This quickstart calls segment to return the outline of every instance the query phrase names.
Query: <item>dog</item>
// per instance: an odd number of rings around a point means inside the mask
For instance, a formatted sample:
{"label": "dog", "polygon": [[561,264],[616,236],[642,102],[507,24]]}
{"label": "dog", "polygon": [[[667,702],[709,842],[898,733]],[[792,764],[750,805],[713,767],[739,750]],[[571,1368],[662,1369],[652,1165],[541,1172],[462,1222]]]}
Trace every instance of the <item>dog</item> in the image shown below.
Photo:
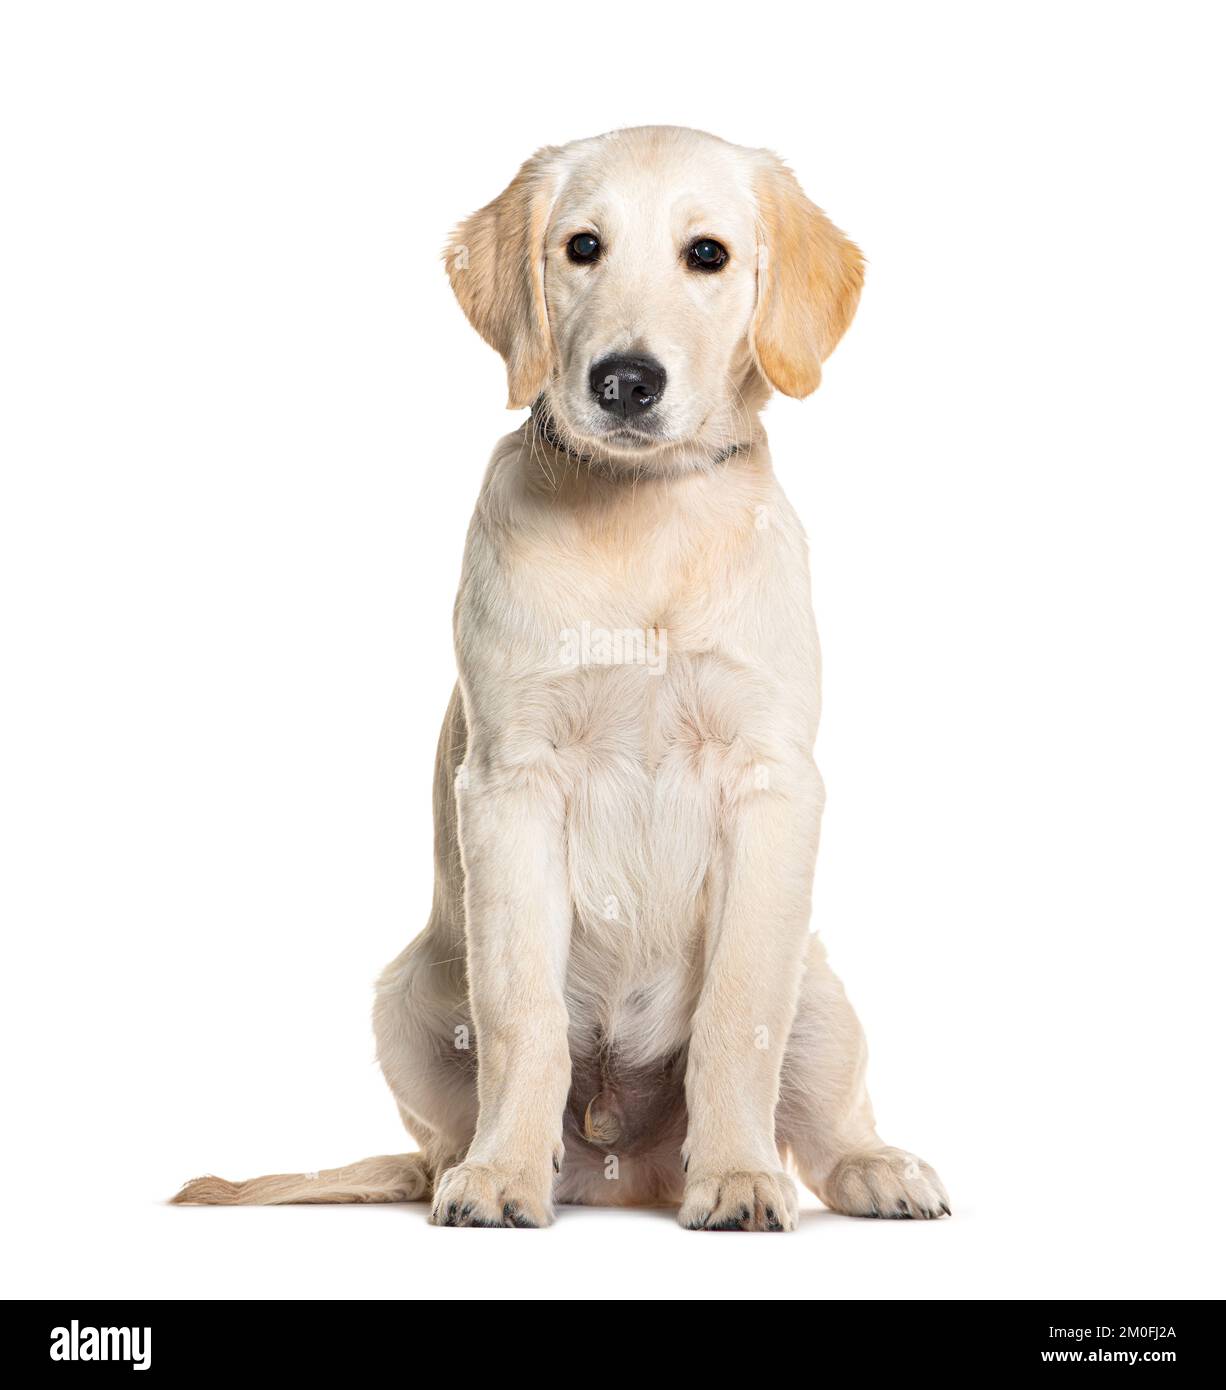
{"label": "dog", "polygon": [[929,1164],[879,1140],[866,1090],[863,1032],[808,923],[824,791],[812,754],[819,716],[820,662],[802,527],[775,479],[759,414],[772,389],[804,398],[853,317],[863,283],[863,259],[775,156],[684,128],[620,130],[535,153],[500,196],[458,226],[444,256],[452,287],[471,324],[506,360],[510,405],[532,413],[494,449],[469,532],[454,619],[459,679],[441,730],[434,787],[436,881],[429,924],[379,978],[373,1019],[380,1065],[419,1153],[376,1158],[317,1174],[189,1182],[174,1201],[216,1204],[427,1200],[437,1226],[538,1227],[551,1222],[555,1203],[675,1206],[688,1230],[793,1231],[799,1219],[794,1172],[831,1209],[854,1216],[936,1218],[950,1213],[946,1190]]}

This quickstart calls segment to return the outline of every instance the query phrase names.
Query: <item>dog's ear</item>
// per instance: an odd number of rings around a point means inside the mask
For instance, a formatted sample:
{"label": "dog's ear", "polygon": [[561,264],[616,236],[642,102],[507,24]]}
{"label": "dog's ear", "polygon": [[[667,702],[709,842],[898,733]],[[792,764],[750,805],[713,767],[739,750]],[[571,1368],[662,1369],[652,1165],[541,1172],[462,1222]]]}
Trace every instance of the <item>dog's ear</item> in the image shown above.
{"label": "dog's ear", "polygon": [[754,184],[759,208],[758,301],[750,341],[757,365],[772,385],[790,397],[805,397],[821,384],[821,363],[833,350],[854,316],[863,280],[863,259],[857,247],[805,196],[792,172],[773,155],[767,155]]}
{"label": "dog's ear", "polygon": [[450,283],[471,325],[505,359],[508,377],[508,408],[531,406],[550,375],[553,350],[544,295],[543,264],[545,231],[551,208],[555,180],[552,170],[556,150],[547,146],[526,162],[504,193],[457,226],[444,253]]}

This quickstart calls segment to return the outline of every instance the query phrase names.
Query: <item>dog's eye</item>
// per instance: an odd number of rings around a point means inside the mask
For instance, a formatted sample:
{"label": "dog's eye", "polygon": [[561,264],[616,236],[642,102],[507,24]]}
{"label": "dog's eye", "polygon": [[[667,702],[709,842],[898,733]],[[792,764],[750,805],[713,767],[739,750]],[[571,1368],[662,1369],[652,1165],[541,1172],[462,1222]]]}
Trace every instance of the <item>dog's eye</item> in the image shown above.
{"label": "dog's eye", "polygon": [[691,268],[707,271],[715,271],[721,269],[729,259],[725,247],[715,240],[703,238],[693,243],[688,251],[687,262]]}
{"label": "dog's eye", "polygon": [[581,233],[574,236],[567,245],[567,253],[572,262],[579,263],[590,263],[598,259],[601,247],[598,238],[589,233]]}

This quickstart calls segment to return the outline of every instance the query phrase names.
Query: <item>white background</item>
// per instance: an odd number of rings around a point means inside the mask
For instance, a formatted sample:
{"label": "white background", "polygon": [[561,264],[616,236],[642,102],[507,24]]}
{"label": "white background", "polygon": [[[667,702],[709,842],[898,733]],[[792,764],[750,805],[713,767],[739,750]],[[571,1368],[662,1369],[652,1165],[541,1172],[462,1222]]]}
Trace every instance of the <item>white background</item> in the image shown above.
{"label": "white background", "polygon": [[[627,12],[570,5],[8,4],[0,21],[0,444],[3,1150],[4,1292],[25,1295],[780,1297],[1220,1296],[1225,1176],[1221,1107],[1223,739],[1221,72],[1211,7],[1179,4],[732,5],[710,0]],[[492,443],[509,427],[501,366],[451,302],[438,254],[451,224],[498,192],[535,146],[641,122],[689,124],[786,155],[808,191],[867,251],[864,303],[816,398],[769,407],[775,465],[810,534],[827,703],[817,753],[830,790],[814,915],[867,1027],[881,1132],[939,1166],[956,1212],[940,1224],[851,1222],[817,1208],[788,1240],[684,1234],[667,1214],[564,1211],[550,1232],[496,1233],[429,1229],[423,1207],[185,1211],[160,1204],[187,1176],[312,1169],[409,1147],[374,1063],[368,1016],[372,978],[424,922],[430,894],[430,778],[437,729],[453,680],[450,611],[467,520]]]}

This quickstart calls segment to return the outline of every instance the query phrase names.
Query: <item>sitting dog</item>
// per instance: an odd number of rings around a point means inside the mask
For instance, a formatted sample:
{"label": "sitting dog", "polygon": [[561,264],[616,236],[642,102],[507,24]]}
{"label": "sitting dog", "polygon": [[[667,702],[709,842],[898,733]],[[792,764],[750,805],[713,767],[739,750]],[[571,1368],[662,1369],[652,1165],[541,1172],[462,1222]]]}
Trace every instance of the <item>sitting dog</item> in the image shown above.
{"label": "sitting dog", "polygon": [[855,312],[863,260],[775,156],[682,128],[637,128],[539,151],[502,194],[458,227],[446,255],[451,285],[474,328],[506,359],[510,408],[531,407],[530,417],[495,447],[469,532],[455,617],[459,680],[443,724],[434,789],[436,882],[429,924],[379,979],[374,1017],[380,1063],[419,1153],[378,1158],[318,1174],[189,1183],[177,1202],[250,1203],[429,1200],[436,1225],[536,1227],[551,1222],[554,1203],[676,1205],[687,1229],[791,1231],[799,1219],[791,1167],[830,1209],[857,1216],[934,1218],[950,1210],[933,1168],[878,1139],[866,1088],[862,1030],[808,923],[824,790],[811,754],[818,725],[820,671],[803,529],[775,479],[759,414],[772,389],[807,397]]}

